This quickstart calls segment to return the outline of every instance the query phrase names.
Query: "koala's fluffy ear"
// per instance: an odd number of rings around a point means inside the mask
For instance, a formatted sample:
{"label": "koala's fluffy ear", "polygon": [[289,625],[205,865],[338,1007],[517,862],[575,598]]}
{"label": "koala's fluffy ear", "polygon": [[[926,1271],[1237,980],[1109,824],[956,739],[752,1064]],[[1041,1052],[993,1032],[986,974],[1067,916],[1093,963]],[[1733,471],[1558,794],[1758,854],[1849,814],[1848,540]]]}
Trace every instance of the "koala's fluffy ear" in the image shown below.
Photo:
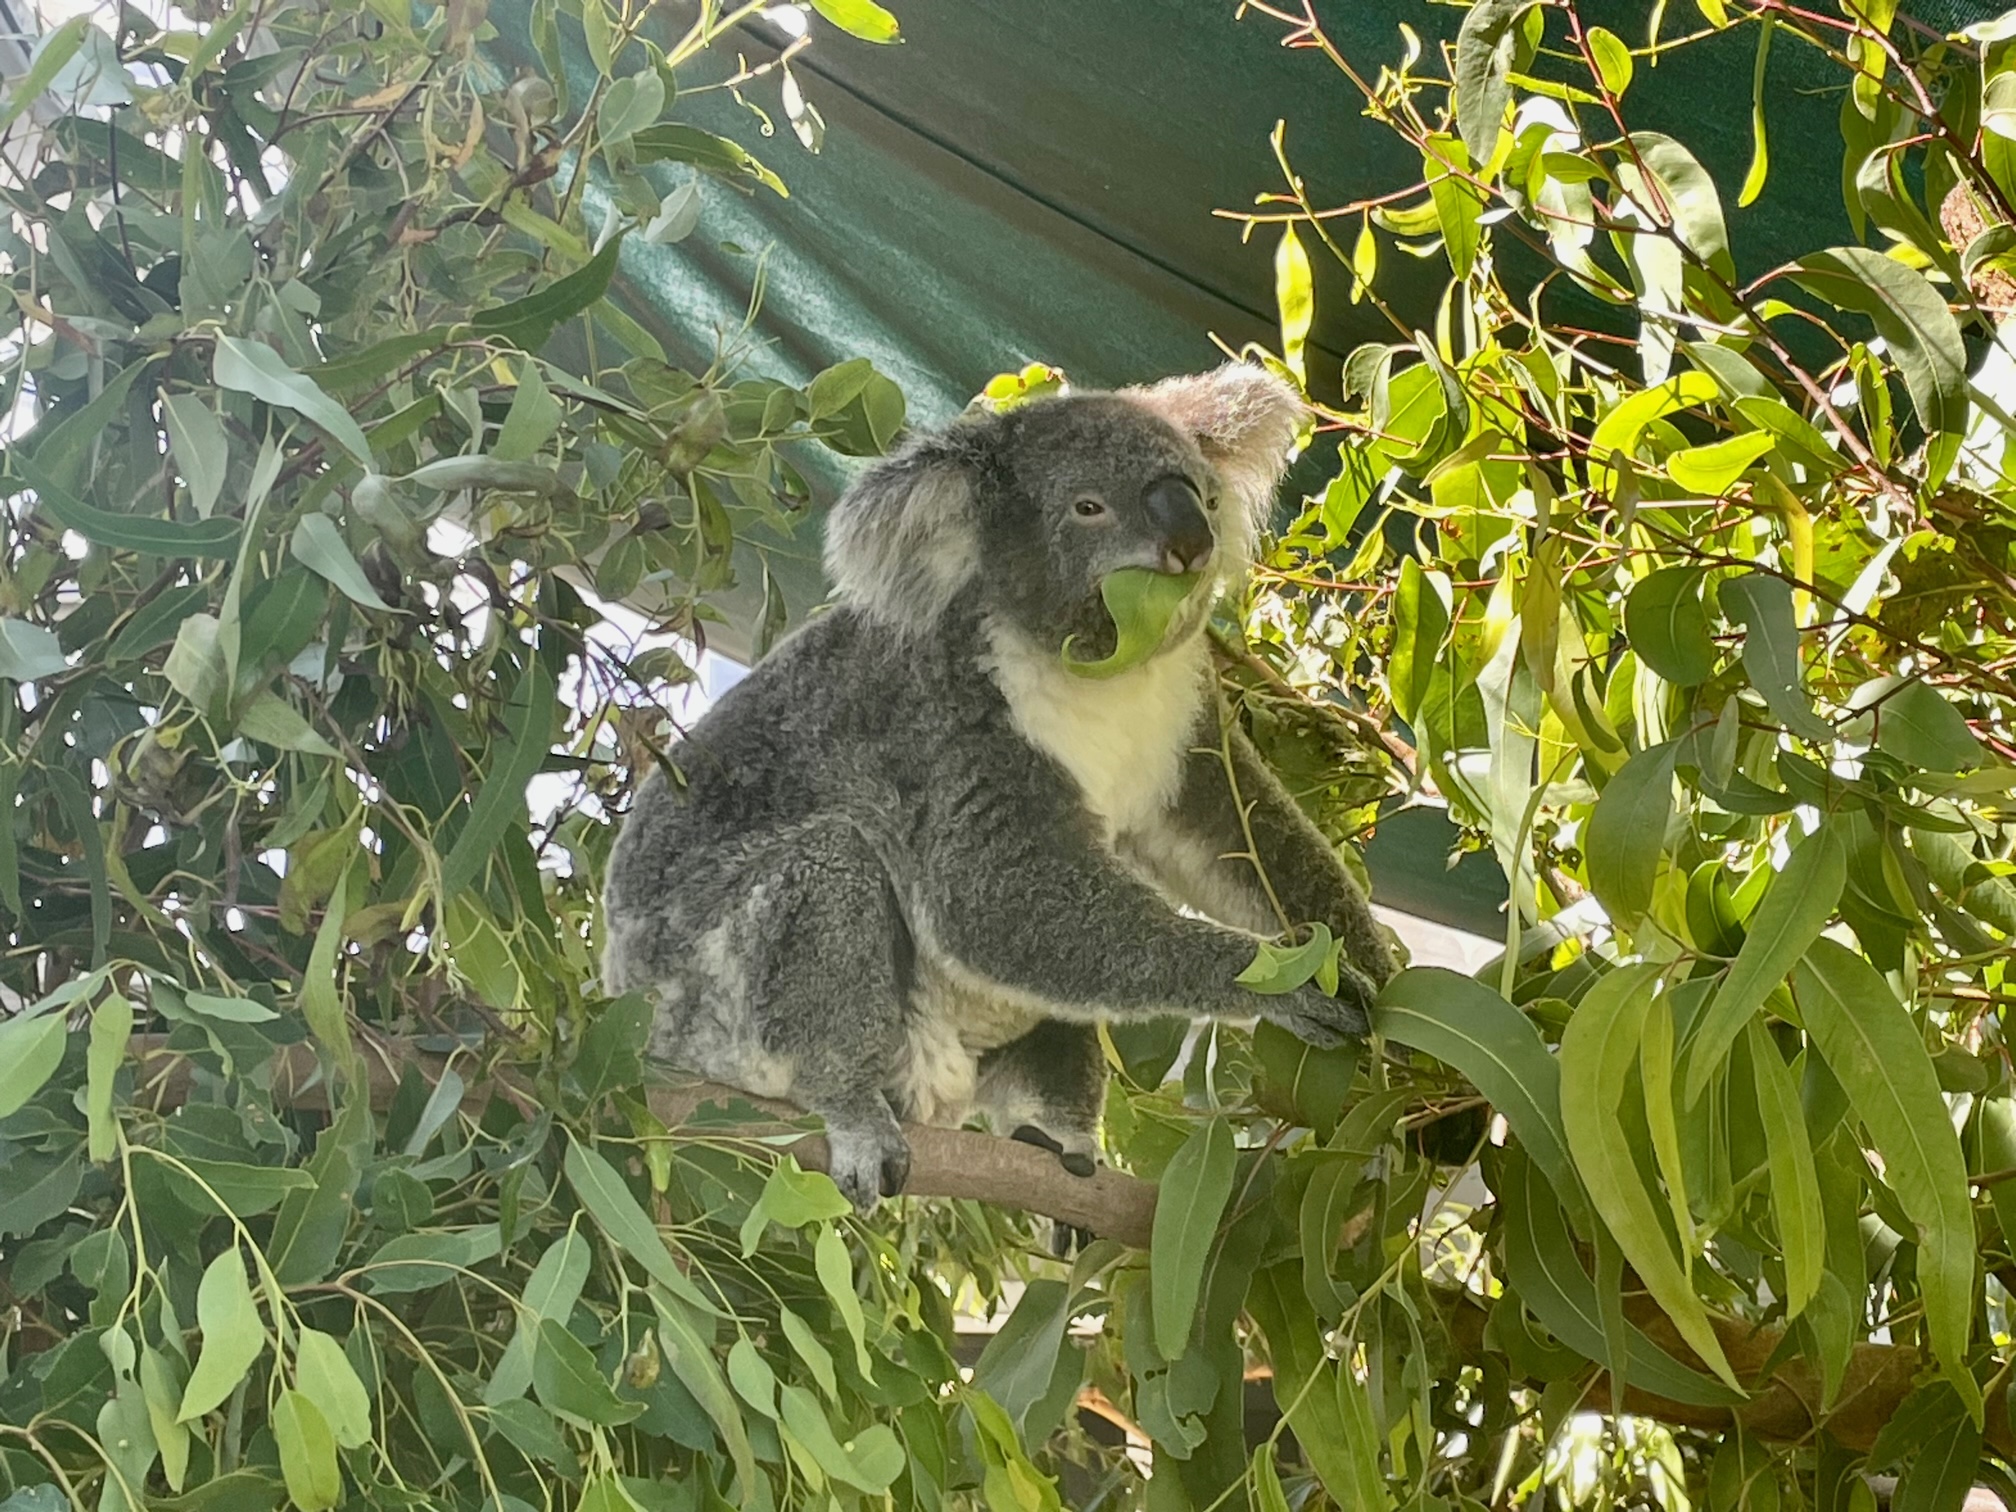
{"label": "koala's fluffy ear", "polygon": [[1210,373],[1172,378],[1155,385],[1121,391],[1197,441],[1254,530],[1263,524],[1271,506],[1274,489],[1285,471],[1291,446],[1309,408],[1292,386],[1261,367],[1247,363],[1230,363]]}
{"label": "koala's fluffy ear", "polygon": [[935,624],[959,592],[979,574],[980,548],[969,461],[949,438],[931,436],[876,464],[861,475],[834,506],[825,523],[824,564],[840,598],[898,631],[923,631]]}

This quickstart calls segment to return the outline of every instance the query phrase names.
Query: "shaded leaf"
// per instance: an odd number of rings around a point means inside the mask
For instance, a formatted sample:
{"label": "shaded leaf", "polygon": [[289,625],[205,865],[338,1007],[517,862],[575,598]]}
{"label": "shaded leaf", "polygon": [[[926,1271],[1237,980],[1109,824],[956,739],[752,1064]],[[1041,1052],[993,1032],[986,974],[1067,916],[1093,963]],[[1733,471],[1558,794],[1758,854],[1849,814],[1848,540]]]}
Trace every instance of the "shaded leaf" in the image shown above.
{"label": "shaded leaf", "polygon": [[368,468],[371,461],[370,444],[355,420],[311,378],[290,368],[280,354],[262,342],[218,335],[212,373],[219,387],[249,394],[267,403],[298,413],[334,439]]}
{"label": "shaded leaf", "polygon": [[1967,359],[1959,327],[1941,294],[1921,272],[1870,248],[1845,246],[1806,256],[1794,264],[1794,278],[1803,288],[1836,307],[1868,316],[1897,359],[1921,422],[1928,433],[1956,446],[1967,425]]}
{"label": "shaded leaf", "polygon": [[1485,161],[1493,155],[1510,98],[1509,73],[1516,55],[1519,19],[1533,0],[1478,0],[1466,12],[1458,34],[1455,67],[1457,120],[1461,136],[1472,160]]}
{"label": "shaded leaf", "polygon": [[163,394],[161,404],[174,459],[190,491],[191,502],[200,518],[209,519],[224,485],[229,457],[228,437],[210,405],[194,394]]}
{"label": "shaded leaf", "polygon": [[185,556],[228,560],[237,556],[240,528],[236,520],[218,518],[190,524],[148,516],[114,513],[84,502],[59,486],[16,447],[7,452],[8,467],[35,492],[37,507],[67,529],[73,530],[95,544],[166,557]]}
{"label": "shaded leaf", "polygon": [[1819,1288],[1825,1260],[1825,1221],[1811,1145],[1800,1106],[1799,1093],[1774,1041],[1758,1019],[1751,1018],[1747,1025],[1755,1089],[1767,1145],[1771,1201],[1777,1219],[1784,1266],[1788,1317],[1802,1313]]}
{"label": "shaded leaf", "polygon": [[558,706],[557,683],[545,657],[534,651],[517,679],[504,713],[508,745],[494,757],[471,806],[468,820],[442,864],[442,892],[452,899],[479,876],[511,823],[525,817],[526,786],[543,766],[551,748],[550,734]]}
{"label": "shaded leaf", "polygon": [[614,1168],[599,1153],[571,1139],[563,1165],[569,1184],[607,1238],[640,1264],[651,1277],[681,1299],[704,1308],[706,1304],[694,1286],[675,1263],[665,1241]]}
{"label": "shaded leaf", "polygon": [[1847,874],[1846,851],[1836,830],[1826,825],[1793,848],[1785,868],[1772,879],[1748,926],[1746,937],[1723,982],[1695,1024],[1686,1049],[1688,1068],[1683,1097],[1687,1105],[1698,1103],[1710,1080],[1719,1069],[1732,1043],[1774,988],[1783,982],[1827,925],[1840,901]]}
{"label": "shaded leaf", "polygon": [[1197,1126],[1170,1160],[1163,1173],[1152,1228],[1150,1252],[1151,1309],[1156,1347],[1163,1359],[1173,1361],[1184,1355],[1193,1329],[1207,1261],[1229,1196],[1235,1171],[1235,1149],[1230,1126],[1215,1117]]}
{"label": "shaded leaf", "polygon": [[533,1388],[543,1406],[577,1425],[615,1426],[632,1420],[644,1412],[644,1403],[619,1397],[597,1367],[591,1352],[556,1319],[541,1319],[533,1364]]}
{"label": "shaded leaf", "polygon": [[332,1336],[304,1326],[296,1339],[295,1377],[298,1390],[313,1402],[330,1429],[336,1443],[346,1448],[359,1448],[371,1440],[372,1427],[370,1400],[360,1379],[343,1350]]}
{"label": "shaded leaf", "polygon": [[1816,743],[1832,741],[1832,727],[1815,715],[1803,687],[1799,650],[1799,638],[1790,587],[1780,579],[1760,573],[1746,573],[1721,583],[1717,593],[1722,608],[1731,620],[1747,626],[1741,659],[1754,687],[1762,695],[1774,716],[1792,732]]}
{"label": "shaded leaf", "polygon": [[1634,926],[1650,908],[1667,832],[1675,807],[1673,781],[1679,744],[1668,741],[1634,754],[1606,783],[1587,824],[1583,847],[1590,887],[1613,920],[1626,929]]}
{"label": "shaded leaf", "polygon": [[[1505,1251],[1511,1282],[1535,1318],[1560,1342],[1595,1362],[1607,1361],[1608,1350],[1597,1291],[1579,1260],[1563,1207],[1532,1161],[1515,1151],[1506,1161],[1500,1195],[1504,1202]],[[1742,1398],[1721,1382],[1681,1364],[1628,1322],[1624,1334],[1630,1384],[1674,1401],[1705,1406],[1730,1404]]]}
{"label": "shaded leaf", "polygon": [[1386,985],[1373,1016],[1377,1033],[1435,1057],[1460,1071],[1508,1122],[1513,1132],[1566,1201],[1580,1202],[1580,1188],[1560,1121],[1559,1069],[1531,1021],[1501,996],[1471,978],[1443,968],[1423,967],[1403,970]]}
{"label": "shaded leaf", "polygon": [[350,599],[366,608],[388,613],[392,610],[377,593],[344,540],[336,522],[324,514],[310,512],[297,521],[290,543],[293,554],[301,563],[327,580]]}
{"label": "shaded leaf", "polygon": [[205,1270],[197,1295],[197,1321],[202,1333],[202,1346],[177,1413],[178,1421],[187,1422],[215,1409],[234,1390],[266,1345],[266,1334],[246,1278],[245,1261],[234,1244],[219,1254]]}
{"label": "shaded leaf", "polygon": [[113,1108],[116,1075],[126,1055],[134,1024],[134,1011],[131,1002],[115,991],[107,995],[92,1011],[88,1045],[85,1107],[88,1127],[88,1157],[94,1162],[108,1161],[117,1149],[118,1127]]}
{"label": "shaded leaf", "polygon": [[1824,937],[1813,944],[1793,977],[1799,1009],[1810,1037],[1843,1089],[1883,1161],[1884,1177],[1913,1226],[1920,1253],[1917,1269],[1932,1349],[1978,1423],[1981,1398],[1965,1363],[1974,1310],[1976,1254],[1965,1161],[1922,1036],[1881,976],[1863,957]]}
{"label": "shaded leaf", "polygon": [[1621,1104],[1638,1054],[1644,1017],[1661,970],[1656,964],[1613,970],[1583,996],[1563,1035],[1560,1052],[1562,1125],[1591,1202],[1642,1282],[1696,1353],[1733,1389],[1738,1384],[1700,1301],[1661,1224],[1658,1211],[1638,1172],[1628,1141],[1619,1137]]}
{"label": "shaded leaf", "polygon": [[1717,659],[1700,593],[1705,570],[1684,565],[1655,570],[1635,586],[1625,604],[1626,634],[1640,660],[1663,678],[1682,686],[1697,685],[1713,675]]}

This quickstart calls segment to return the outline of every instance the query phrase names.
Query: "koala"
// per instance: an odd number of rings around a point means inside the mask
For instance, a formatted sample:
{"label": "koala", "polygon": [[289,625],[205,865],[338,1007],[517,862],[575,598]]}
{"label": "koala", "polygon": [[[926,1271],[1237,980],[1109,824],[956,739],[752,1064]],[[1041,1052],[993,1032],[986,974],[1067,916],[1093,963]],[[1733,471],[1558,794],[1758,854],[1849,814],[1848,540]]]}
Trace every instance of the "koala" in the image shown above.
{"label": "koala", "polygon": [[[958,421],[870,467],[828,517],[825,558],[836,602],[786,638],[696,723],[672,753],[680,781],[647,775],[610,857],[605,890],[605,987],[653,996],[652,1057],[824,1116],[833,1180],[860,1209],[903,1188],[910,1158],[900,1119],[957,1125],[977,1112],[998,1132],[1045,1147],[1079,1176],[1094,1172],[1105,1076],[1097,1023],[1167,1016],[1271,1019],[1318,1047],[1364,1035],[1374,994],[1394,968],[1364,895],[1223,707],[1204,630],[1214,594],[1242,577],[1304,409],[1296,393],[1260,368],[1239,364],[1143,389],[1068,394]],[[1203,576],[1156,655],[1107,680],[1086,679],[1063,664],[1109,656],[1118,638],[1099,585],[1122,567]],[[1235,982],[1262,939],[1320,920],[1345,946],[1339,988],[1260,997]]]}

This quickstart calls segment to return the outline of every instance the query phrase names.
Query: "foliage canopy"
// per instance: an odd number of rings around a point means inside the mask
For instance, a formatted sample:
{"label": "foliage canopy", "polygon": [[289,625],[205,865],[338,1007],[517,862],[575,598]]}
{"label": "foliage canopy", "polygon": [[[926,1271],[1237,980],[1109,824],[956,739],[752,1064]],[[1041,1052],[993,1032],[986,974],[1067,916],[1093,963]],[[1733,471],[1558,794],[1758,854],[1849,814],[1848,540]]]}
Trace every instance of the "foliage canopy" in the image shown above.
{"label": "foliage canopy", "polygon": [[[1318,298],[1381,301],[1381,259],[1440,258],[1450,277],[1433,325],[1358,350],[1322,410],[1341,468],[1273,544],[1221,639],[1242,719],[1340,842],[1397,792],[1436,794],[1508,877],[1506,956],[1477,978],[1412,969],[1387,991],[1370,1052],[1315,1054],[1267,1028],[1114,1032],[1110,1155],[1161,1192],[1143,1247],[1101,1240],[1056,1261],[1028,1218],[977,1200],[901,1202],[866,1224],[779,1146],[801,1134],[735,1106],[669,1123],[643,1089],[643,1004],[594,998],[595,878],[624,783],[658,738],[636,709],[691,676],[681,656],[810,502],[793,455],[879,451],[901,428],[901,395],[859,360],[795,388],[755,377],[744,332],[703,372],[682,371],[608,294],[623,249],[701,235],[710,194],[783,188],[770,165],[675,118],[697,58],[755,10],[703,4],[684,33],[648,6],[538,1],[529,14],[548,77],[505,80],[485,63],[483,5],[274,8],[243,1],[158,32],[134,12],[57,28],[3,113],[23,170],[6,185],[10,438],[0,474],[0,906],[8,915],[0,1038],[0,1506],[640,1508],[1062,1505],[1436,1507],[1514,1501],[1860,1507],[1876,1474],[1926,1512],[2016,1465],[2007,1394],[2016,1240],[2016,1092],[2006,1047],[2016,595],[2015,365],[1995,334],[2016,293],[2016,19],[1938,38],[1870,0],[1836,13],[1755,0],[1656,6],[1642,37],[1587,24],[1573,0],[1477,0],[1452,46],[1370,67],[1292,5],[1246,9],[1337,67],[1341,96],[1414,144],[1421,177],[1340,207],[1309,202],[1281,133],[1282,189],[1239,217],[1274,240],[1284,369],[1299,376]],[[1844,194],[1863,245],[1821,247],[1758,278],[1738,273],[1743,206],[1770,206],[1768,48],[1815,47],[1840,68]],[[1631,126],[1633,78],[1752,46],[1754,166],[1732,197],[1677,139]],[[729,87],[770,89],[815,142],[791,46]],[[645,601],[676,642],[618,644],[596,601]],[[815,0],[820,18],[871,43],[896,33],[871,0]],[[566,99],[557,39],[577,29],[600,74],[587,99]],[[977,1353],[954,1316],[1014,1295],[1013,1312]],[[1319,945],[1269,954],[1257,985],[1323,969]],[[1036,369],[989,386],[995,403],[1055,380]],[[761,592],[757,644],[781,628],[781,600]]]}

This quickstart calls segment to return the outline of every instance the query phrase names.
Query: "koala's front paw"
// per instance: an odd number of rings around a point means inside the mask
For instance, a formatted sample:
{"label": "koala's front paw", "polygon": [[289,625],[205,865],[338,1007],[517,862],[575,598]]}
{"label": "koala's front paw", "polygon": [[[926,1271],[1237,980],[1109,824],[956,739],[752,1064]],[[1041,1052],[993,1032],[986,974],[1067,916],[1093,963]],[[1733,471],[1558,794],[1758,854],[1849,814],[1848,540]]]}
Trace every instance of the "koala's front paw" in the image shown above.
{"label": "koala's front paw", "polygon": [[1338,995],[1330,996],[1313,982],[1270,1002],[1262,1014],[1316,1048],[1326,1049],[1366,1037],[1370,1029],[1369,1012],[1378,992],[1369,979],[1346,962],[1340,963]]}
{"label": "koala's front paw", "polygon": [[836,1185],[860,1213],[872,1210],[881,1197],[898,1195],[908,1178],[911,1156],[907,1142],[897,1128],[835,1127],[828,1119],[829,1173]]}

